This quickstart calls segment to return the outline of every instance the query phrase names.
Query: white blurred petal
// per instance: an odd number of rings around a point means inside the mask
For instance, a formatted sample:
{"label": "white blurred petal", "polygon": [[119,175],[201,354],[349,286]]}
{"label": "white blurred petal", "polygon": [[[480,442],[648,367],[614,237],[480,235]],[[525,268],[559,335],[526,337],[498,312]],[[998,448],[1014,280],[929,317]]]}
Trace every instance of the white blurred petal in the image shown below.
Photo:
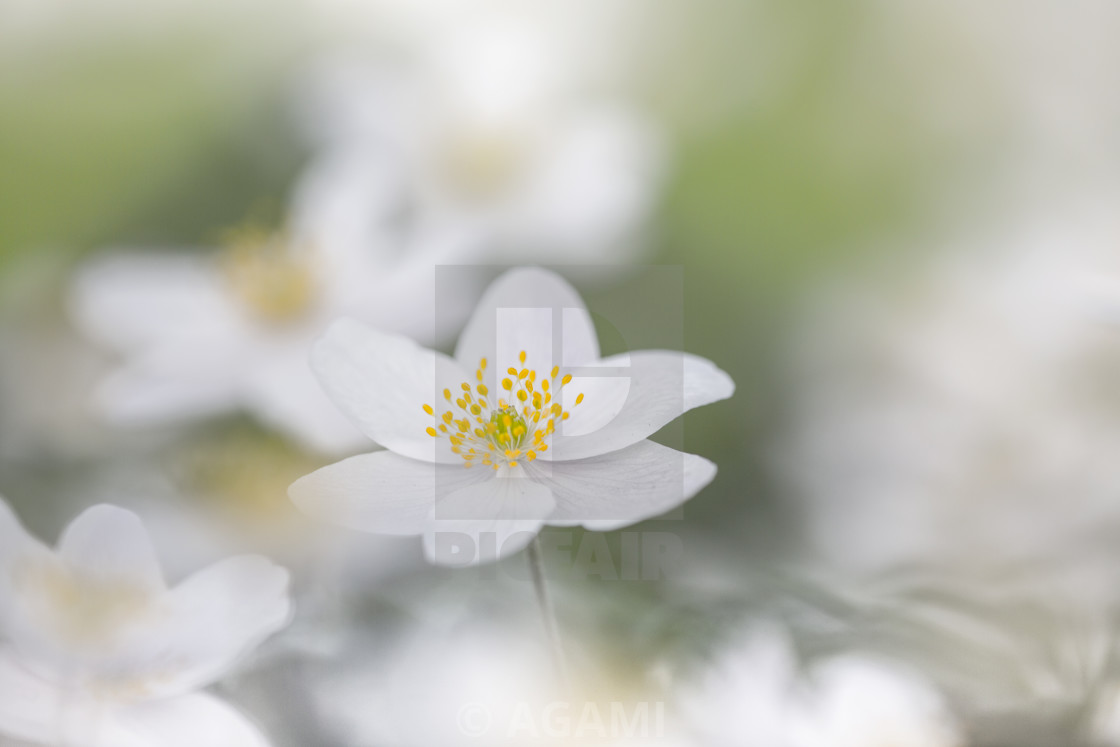
{"label": "white blurred petal", "polygon": [[76,747],[267,747],[269,743],[254,725],[238,712],[218,699],[204,694],[193,694],[150,701],[130,702],[95,698],[81,691],[58,688],[32,674],[11,651],[0,649],[0,735],[45,745],[63,744]]}
{"label": "white blurred petal", "polygon": [[95,391],[95,405],[107,419],[119,425],[142,426],[182,419],[195,420],[237,408],[240,389],[239,376],[245,341],[224,333],[220,339],[186,339],[138,353],[134,360],[109,375]]}
{"label": "white blurred petal", "polygon": [[0,735],[26,740],[40,744],[50,744],[60,737],[60,710],[62,695],[57,689],[35,676],[24,667],[10,648],[0,648]]}
{"label": "white blurred petal", "polygon": [[216,270],[204,257],[181,254],[151,254],[131,253],[109,256],[92,261],[78,270],[71,289],[70,306],[75,321],[90,336],[112,347],[127,350],[154,343],[174,330],[176,334],[208,336],[227,326],[236,315]]}
{"label": "white blurred petal", "polygon": [[719,659],[698,681],[681,687],[678,699],[680,710],[704,744],[722,747],[786,747],[791,695],[794,691],[798,664],[788,632],[782,627],[768,623],[756,623],[741,639],[735,641],[719,654]]}
{"label": "white blurred petal", "polygon": [[813,687],[795,707],[790,747],[817,747],[823,744],[838,747],[861,747],[874,744],[902,744],[917,747],[958,747],[965,742],[941,695],[920,677],[899,667],[852,656],[830,660],[813,671]]}
{"label": "white blurred petal", "polygon": [[59,541],[58,552],[61,559],[83,579],[100,584],[129,583],[151,594],[165,589],[160,564],[147,532],[138,516],[130,511],[103,504],[88,509],[80,515],[66,528]]}
{"label": "white blurred petal", "polygon": [[600,263],[626,259],[642,226],[647,222],[660,188],[663,156],[660,142],[647,123],[626,111],[595,110],[577,113],[559,126],[556,139],[540,156],[540,162],[511,208],[509,246],[523,262],[527,256],[543,261],[561,256],[562,252],[566,262]]}
{"label": "white blurred petal", "polygon": [[335,454],[358,451],[369,445],[368,437],[358,429],[326,394],[310,368],[308,361],[308,350],[294,347],[289,350],[278,351],[248,373],[242,394],[249,408],[260,421],[288,435],[306,448],[320,453]]}
{"label": "white blurred petal", "polygon": [[287,624],[292,610],[288,596],[289,573],[262,557],[248,555],[227,559],[196,573],[171,590],[167,600],[169,617],[161,628],[164,642],[150,663],[152,674],[158,674],[164,666],[166,671],[163,677],[156,677],[152,687],[161,693],[180,693],[210,684],[223,674],[240,657]]}
{"label": "white blurred petal", "polygon": [[269,747],[270,742],[246,716],[222,701],[208,694],[197,693],[146,702],[113,711],[111,726],[96,747],[229,747]]}

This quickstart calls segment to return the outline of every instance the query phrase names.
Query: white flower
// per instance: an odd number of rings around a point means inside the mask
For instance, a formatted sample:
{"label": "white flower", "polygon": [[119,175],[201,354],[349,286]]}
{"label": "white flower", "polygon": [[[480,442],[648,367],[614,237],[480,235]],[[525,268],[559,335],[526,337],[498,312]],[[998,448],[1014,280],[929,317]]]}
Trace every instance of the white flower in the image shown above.
{"label": "white flower", "polygon": [[854,653],[828,659],[811,668],[807,675],[800,676],[790,641],[782,628],[760,626],[724,653],[721,660],[699,682],[681,692],[681,706],[706,744],[733,747],[960,747],[964,744],[959,727],[938,691],[915,672],[892,662]]}
{"label": "white flower", "polygon": [[962,747],[964,740],[940,693],[917,674],[895,664],[848,654],[823,663],[812,671],[810,690],[794,703],[790,747],[934,747]]}
{"label": "white flower", "polygon": [[142,523],[132,513],[105,504],[87,510],[65,530],[54,552],[26,533],[6,504],[0,500],[0,637],[8,642],[0,649],[0,734],[36,743],[86,747],[152,747],[189,744],[219,747],[258,747],[269,743],[243,716],[213,697],[196,691],[219,679],[234,662],[286,623],[289,615],[286,572],[260,557],[242,556],[213,565],[168,589]]}
{"label": "white flower", "polygon": [[504,610],[500,619],[467,618],[451,604],[440,609],[440,622],[412,625],[406,635],[383,644],[383,649],[372,654],[368,644],[346,659],[350,668],[333,670],[312,689],[320,712],[336,730],[336,741],[346,745],[412,747],[485,745],[492,747],[681,747],[695,743],[682,741],[674,714],[669,711],[662,692],[634,673],[600,668],[572,673],[571,681],[560,687],[547,648],[541,645],[535,620],[520,619]]}
{"label": "white flower", "polygon": [[535,268],[507,272],[488,289],[458,342],[454,359],[345,319],[334,324],[312,352],[312,366],[329,394],[384,451],[353,457],[308,475],[292,485],[289,495],[307,513],[371,532],[424,536],[427,557],[440,564],[460,564],[494,559],[522,549],[544,524],[611,530],[662,514],[691,497],[715,477],[715,464],[660,445],[646,438],[689,409],[730,397],[735,387],[729,377],[707,360],[677,352],[642,351],[602,358],[589,314],[578,294],[558,276]]}
{"label": "white flower", "polygon": [[355,241],[370,241],[384,230],[386,215],[395,216],[405,246],[453,242],[469,248],[478,261],[603,262],[604,258],[622,261],[633,255],[657,197],[664,169],[663,145],[655,127],[625,103],[584,95],[572,73],[575,60],[555,44],[541,24],[490,18],[461,23],[432,37],[412,66],[388,67],[334,59],[312,72],[303,105],[304,117],[324,145],[300,199],[335,205],[332,231]]}
{"label": "white flower", "polygon": [[307,366],[306,350],[331,320],[346,315],[389,325],[403,333],[431,336],[435,273],[429,257],[392,258],[378,253],[377,246],[350,248],[323,241],[297,227],[293,236],[283,236],[250,229],[234,234],[227,250],[210,255],[179,253],[124,254],[96,260],[81,269],[73,286],[71,304],[75,321],[89,336],[124,355],[123,366],[104,381],[97,393],[99,409],[112,421],[127,424],[168,423],[243,410],[315,451],[337,454],[359,449],[363,438],[322,393]]}
{"label": "white flower", "polygon": [[[505,622],[419,626],[387,650],[370,656],[372,646],[365,646],[348,659],[351,668],[334,671],[312,691],[325,718],[338,729],[339,740],[344,744],[454,747],[460,745],[523,745],[531,741],[520,735],[507,735],[518,704],[529,703],[538,714],[542,705],[558,697],[552,682],[554,675],[546,649],[527,631],[536,632],[532,627]],[[445,619],[458,617],[452,609],[442,609]]]}

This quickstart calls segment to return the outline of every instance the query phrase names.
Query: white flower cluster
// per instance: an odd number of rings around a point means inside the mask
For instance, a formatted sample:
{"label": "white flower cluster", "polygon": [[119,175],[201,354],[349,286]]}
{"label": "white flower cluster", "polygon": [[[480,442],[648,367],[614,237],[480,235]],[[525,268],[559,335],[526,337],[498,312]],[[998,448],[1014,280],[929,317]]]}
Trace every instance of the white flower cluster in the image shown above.
{"label": "white flower cluster", "polygon": [[[658,444],[648,437],[689,410],[731,397],[731,378],[705,358],[654,349],[604,356],[585,302],[559,274],[533,267],[539,263],[617,265],[639,256],[666,162],[661,137],[648,120],[593,73],[574,37],[568,9],[542,14],[482,3],[476,12],[436,23],[389,55],[336,53],[312,63],[296,85],[297,120],[312,151],[280,225],[249,223],[228,232],[219,248],[111,251],[83,263],[69,284],[68,309],[79,331],[116,358],[91,397],[108,430],[175,434],[175,426],[206,421],[215,443],[180,461],[209,493],[241,502],[201,519],[149,500],[131,510],[100,503],[78,515],[52,551],[28,533],[6,503],[0,502],[0,738],[63,747],[255,747],[278,738],[205,689],[217,683],[294,617],[287,572],[259,555],[240,555],[168,585],[157,554],[174,575],[207,552],[180,548],[225,516],[259,526],[269,548],[312,535],[315,526],[276,519],[276,484],[245,481],[236,462],[261,457],[280,480],[288,469],[376,444],[379,449],[310,472],[291,485],[290,497],[307,515],[378,534],[420,536],[429,562],[460,567],[501,560],[525,548],[545,525],[609,531],[670,512],[706,486],[717,473],[712,461]],[[290,552],[299,617],[278,641],[285,652],[329,649],[329,635],[302,635],[335,591],[332,560]],[[241,413],[283,446],[242,449],[222,432]],[[526,265],[503,273],[481,294],[490,272],[444,288],[438,266]],[[453,358],[422,346],[446,342],[468,317]],[[389,5],[376,12],[404,19],[413,9]],[[248,533],[214,543],[248,549]]]}

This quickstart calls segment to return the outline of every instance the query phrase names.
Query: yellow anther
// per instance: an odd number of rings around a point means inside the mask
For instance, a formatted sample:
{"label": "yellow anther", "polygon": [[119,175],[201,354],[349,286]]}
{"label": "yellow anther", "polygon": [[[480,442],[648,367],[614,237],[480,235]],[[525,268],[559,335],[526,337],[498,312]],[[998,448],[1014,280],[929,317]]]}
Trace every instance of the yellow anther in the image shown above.
{"label": "yellow anther", "polygon": [[571,382],[572,378],[572,374],[567,374],[563,377],[562,381],[562,385],[566,385]]}
{"label": "yellow anther", "polygon": [[526,360],[527,356],[526,351],[522,350],[519,354],[519,360],[521,364],[524,364]]}
{"label": "yellow anther", "polygon": [[507,368],[507,373],[511,376],[512,376],[516,377],[518,372],[516,368],[512,367]]}
{"label": "yellow anther", "polygon": [[[526,367],[508,369],[510,377],[501,379],[501,388],[516,395],[516,399],[498,398],[497,407],[492,409],[486,397],[490,392],[482,382],[486,361],[482,359],[476,372],[477,384],[461,383],[462,396],[454,397],[449,389],[443,389],[445,399],[459,408],[461,419],[450,409],[439,415],[443,423],[437,423],[438,428],[427,428],[426,432],[433,437],[447,436],[453,453],[463,457],[466,466],[479,463],[486,464],[497,470],[503,463],[515,468],[521,460],[534,461],[548,448],[547,438],[555,431],[555,422],[571,417],[558,402],[553,402],[551,391],[560,367],[553,367],[551,377],[541,376],[538,386],[537,372]],[[423,407],[426,414],[435,415],[435,409],[425,403]],[[585,394],[579,393],[575,400],[576,406],[583,401]],[[573,377],[569,374],[564,376],[561,385],[569,383]],[[521,364],[526,364],[527,355],[523,350],[520,356]]]}

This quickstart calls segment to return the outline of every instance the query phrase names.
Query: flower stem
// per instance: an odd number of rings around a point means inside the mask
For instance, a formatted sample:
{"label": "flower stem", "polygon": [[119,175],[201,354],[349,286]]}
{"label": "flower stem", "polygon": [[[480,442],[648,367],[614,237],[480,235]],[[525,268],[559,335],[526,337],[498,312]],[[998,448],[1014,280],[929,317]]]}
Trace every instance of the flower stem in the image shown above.
{"label": "flower stem", "polygon": [[527,554],[530,570],[547,637],[548,637],[555,669],[560,684],[567,689],[568,680],[566,660],[553,606],[544,575],[544,570],[539,535],[529,545]]}

